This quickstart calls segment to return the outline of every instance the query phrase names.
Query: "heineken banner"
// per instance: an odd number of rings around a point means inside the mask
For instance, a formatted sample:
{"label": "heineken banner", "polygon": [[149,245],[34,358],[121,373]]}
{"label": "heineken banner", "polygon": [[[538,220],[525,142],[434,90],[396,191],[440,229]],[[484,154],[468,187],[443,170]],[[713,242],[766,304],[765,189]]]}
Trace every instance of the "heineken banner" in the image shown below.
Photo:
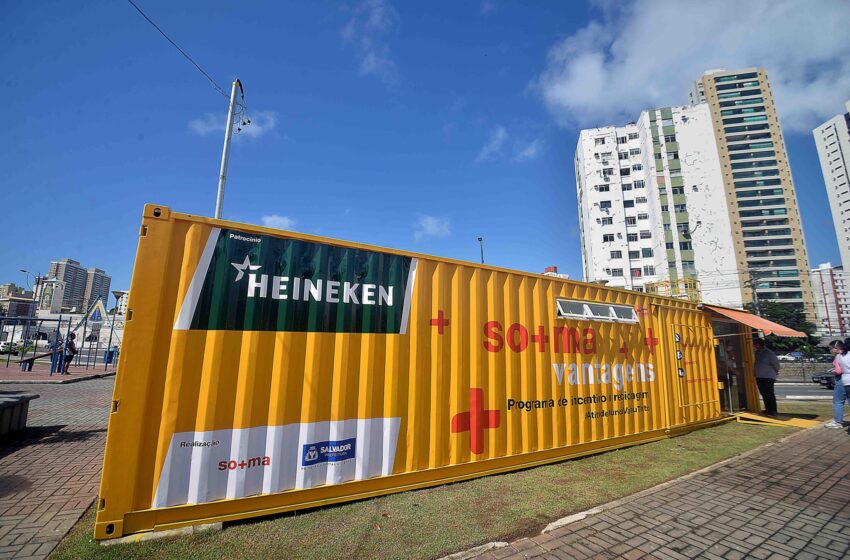
{"label": "heineken banner", "polygon": [[217,228],[213,228],[208,239],[175,323],[177,330],[225,330],[405,334],[416,267],[416,259],[398,255]]}

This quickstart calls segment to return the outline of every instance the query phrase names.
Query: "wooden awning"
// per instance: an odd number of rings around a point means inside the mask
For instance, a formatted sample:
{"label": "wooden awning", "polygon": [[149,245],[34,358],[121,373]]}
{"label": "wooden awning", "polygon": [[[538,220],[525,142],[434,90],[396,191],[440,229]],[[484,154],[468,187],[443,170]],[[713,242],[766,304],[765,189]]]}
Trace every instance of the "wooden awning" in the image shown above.
{"label": "wooden awning", "polygon": [[772,334],[777,336],[788,337],[807,337],[805,333],[798,331],[792,329],[744,311],[709,305],[705,305],[704,307],[714,312],[740,323],[744,324],[761,331],[766,335]]}

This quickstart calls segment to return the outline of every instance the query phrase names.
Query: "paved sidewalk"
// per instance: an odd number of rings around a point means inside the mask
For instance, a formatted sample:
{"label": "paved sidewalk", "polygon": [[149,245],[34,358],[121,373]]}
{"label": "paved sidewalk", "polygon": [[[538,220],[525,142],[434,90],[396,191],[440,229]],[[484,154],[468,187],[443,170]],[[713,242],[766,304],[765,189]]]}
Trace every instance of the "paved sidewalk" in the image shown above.
{"label": "paved sidewalk", "polygon": [[829,430],[818,426],[719,466],[629,497],[600,512],[541,535],[516,541],[504,548],[494,549],[477,556],[477,560],[535,558],[562,559],[607,558],[657,558],[681,560],[692,558],[731,560],[743,558],[772,559],[841,559],[850,556],[850,434],[843,430]]}
{"label": "paved sidewalk", "polygon": [[45,558],[83,514],[97,495],[114,377],[63,385],[1,385],[0,392],[35,392],[41,397],[31,402],[27,427],[23,433],[0,440],[0,558]]}

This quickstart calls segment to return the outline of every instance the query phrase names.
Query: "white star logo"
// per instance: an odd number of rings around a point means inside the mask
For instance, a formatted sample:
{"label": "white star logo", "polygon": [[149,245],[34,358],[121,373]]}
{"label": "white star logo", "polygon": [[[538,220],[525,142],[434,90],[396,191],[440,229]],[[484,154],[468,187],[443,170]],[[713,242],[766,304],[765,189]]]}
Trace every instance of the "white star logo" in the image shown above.
{"label": "white star logo", "polygon": [[238,272],[238,273],[235,279],[235,283],[242,279],[245,271],[247,269],[251,271],[257,270],[261,268],[261,265],[251,265],[249,255],[247,255],[242,263],[230,263]]}

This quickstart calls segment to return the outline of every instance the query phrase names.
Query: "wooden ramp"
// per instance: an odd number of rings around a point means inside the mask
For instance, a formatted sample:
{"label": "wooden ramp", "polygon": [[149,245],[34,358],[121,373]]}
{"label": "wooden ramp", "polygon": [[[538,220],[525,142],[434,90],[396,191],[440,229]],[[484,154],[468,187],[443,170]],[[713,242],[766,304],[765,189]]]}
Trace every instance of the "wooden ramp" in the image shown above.
{"label": "wooden ramp", "polygon": [[800,428],[808,428],[816,426],[821,423],[814,420],[786,415],[781,414],[776,416],[768,416],[743,412],[736,414],[737,422],[750,424],[763,425],[771,425]]}

